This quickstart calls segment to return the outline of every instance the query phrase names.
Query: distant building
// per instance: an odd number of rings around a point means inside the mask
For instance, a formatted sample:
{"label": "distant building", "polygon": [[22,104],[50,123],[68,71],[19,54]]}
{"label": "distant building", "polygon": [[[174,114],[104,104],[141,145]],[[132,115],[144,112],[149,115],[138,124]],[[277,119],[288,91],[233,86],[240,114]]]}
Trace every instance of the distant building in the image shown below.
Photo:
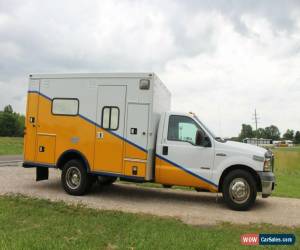
{"label": "distant building", "polygon": [[277,147],[290,147],[294,146],[294,145],[293,141],[289,140],[279,140],[277,141],[273,141],[273,144]]}
{"label": "distant building", "polygon": [[272,144],[272,139],[254,138],[246,138],[242,140],[244,141],[243,142],[248,144],[257,145],[268,145]]}

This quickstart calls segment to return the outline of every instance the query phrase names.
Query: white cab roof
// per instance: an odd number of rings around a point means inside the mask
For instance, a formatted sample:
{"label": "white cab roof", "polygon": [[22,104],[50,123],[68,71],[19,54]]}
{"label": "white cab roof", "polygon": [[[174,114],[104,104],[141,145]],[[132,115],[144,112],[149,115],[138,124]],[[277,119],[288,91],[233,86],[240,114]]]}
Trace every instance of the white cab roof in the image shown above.
{"label": "white cab roof", "polygon": [[189,112],[182,112],[172,111],[168,111],[170,112],[165,112],[169,115],[174,115],[185,116],[194,117],[194,114]]}

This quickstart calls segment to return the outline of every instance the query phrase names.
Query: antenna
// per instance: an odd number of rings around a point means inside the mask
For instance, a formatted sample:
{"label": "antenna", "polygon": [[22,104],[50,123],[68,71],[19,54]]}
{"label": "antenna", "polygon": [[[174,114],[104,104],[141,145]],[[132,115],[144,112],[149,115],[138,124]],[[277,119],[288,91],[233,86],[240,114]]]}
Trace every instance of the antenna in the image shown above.
{"label": "antenna", "polygon": [[260,118],[259,119],[258,115],[256,111],[256,107],[255,110],[255,111],[253,115],[254,123],[255,121],[256,136],[257,142],[256,140],[257,143],[256,144],[258,145],[258,121]]}

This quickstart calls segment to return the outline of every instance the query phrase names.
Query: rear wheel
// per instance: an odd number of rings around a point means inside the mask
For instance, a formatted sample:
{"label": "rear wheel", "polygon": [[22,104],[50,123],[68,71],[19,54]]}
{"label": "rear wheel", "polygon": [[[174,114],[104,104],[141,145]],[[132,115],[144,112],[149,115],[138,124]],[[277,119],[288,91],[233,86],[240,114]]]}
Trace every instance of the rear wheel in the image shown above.
{"label": "rear wheel", "polygon": [[243,211],[247,210],[252,207],[255,201],[257,193],[256,183],[254,178],[251,173],[244,170],[234,170],[227,175],[224,180],[222,190],[224,199],[228,207],[234,210]]}
{"label": "rear wheel", "polygon": [[88,192],[91,188],[95,180],[95,177],[88,174],[83,164],[80,160],[69,160],[64,166],[62,170],[61,180],[62,184],[63,187],[66,192],[72,195],[80,196]]}

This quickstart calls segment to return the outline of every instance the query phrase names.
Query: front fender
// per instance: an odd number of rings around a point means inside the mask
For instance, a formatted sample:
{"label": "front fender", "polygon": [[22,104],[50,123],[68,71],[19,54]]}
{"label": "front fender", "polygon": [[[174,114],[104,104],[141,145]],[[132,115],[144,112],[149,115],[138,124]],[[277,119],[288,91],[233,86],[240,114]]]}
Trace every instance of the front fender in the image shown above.
{"label": "front fender", "polygon": [[[232,166],[237,165],[245,166],[249,167],[255,171],[262,171],[263,163],[261,162],[255,161],[252,159],[248,157],[244,156],[230,156],[225,158],[224,156],[216,156],[214,167],[212,173],[212,178],[214,183],[219,183],[219,181],[223,172],[228,168]],[[222,158],[220,160],[220,157],[224,157]]]}

